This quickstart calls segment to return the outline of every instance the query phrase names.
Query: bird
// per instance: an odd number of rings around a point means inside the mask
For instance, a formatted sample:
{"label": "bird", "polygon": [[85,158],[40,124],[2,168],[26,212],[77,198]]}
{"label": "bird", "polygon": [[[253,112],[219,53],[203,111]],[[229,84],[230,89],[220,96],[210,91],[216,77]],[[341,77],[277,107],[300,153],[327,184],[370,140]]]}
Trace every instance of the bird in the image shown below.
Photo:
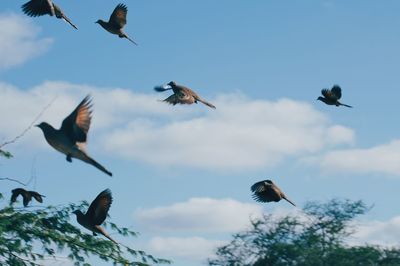
{"label": "bird", "polygon": [[158,86],[154,87],[154,90],[158,92],[162,92],[168,90],[173,90],[174,94],[163,100],[163,101],[173,105],[180,104],[191,104],[200,102],[214,109],[216,109],[216,107],[212,104],[204,100],[195,92],[189,88],[181,85],[176,84],[173,80],[167,84],[169,87],[162,86]]}
{"label": "bird", "polygon": [[53,128],[50,124],[43,122],[37,125],[35,125],[41,129],[48,144],[58,151],[66,155],[66,159],[68,162],[72,162],[72,158],[76,158],[94,166],[108,175],[112,177],[112,173],[110,172],[103,166],[90,157],[85,150],[85,145],[87,141],[87,134],[89,130],[91,121],[92,107],[90,95],[87,95],[73,111],[70,115],[66,117],[63,121],[60,129]]}
{"label": "bird", "polygon": [[270,201],[278,202],[282,199],[284,199],[294,206],[296,206],[292,201],[288,199],[284,193],[270,180],[264,180],[256,183],[251,186],[251,190],[253,194],[252,198],[258,202],[272,202]]}
{"label": "bird", "polygon": [[340,103],[339,100],[340,99],[342,95],[341,88],[339,85],[334,85],[331,90],[327,89],[323,89],[322,88],[321,93],[324,97],[319,96],[317,99],[323,102],[328,105],[345,106],[351,108],[352,108],[352,106],[345,104]]}
{"label": "bird", "polygon": [[123,30],[123,29],[127,22],[127,6],[121,3],[115,7],[115,8],[110,17],[108,22],[100,19],[95,22],[96,23],[97,23],[106,30],[111,33],[117,35],[121,38],[125,38],[132,42],[133,44],[137,45],[137,43],[130,38]]}
{"label": "bird", "polygon": [[85,215],[79,210],[74,210],[73,212],[76,216],[78,223],[84,227],[92,232],[94,236],[101,234],[116,244],[119,243],[112,239],[101,225],[106,218],[111,205],[113,200],[111,191],[108,189],[103,190],[93,201],[90,205]]}
{"label": "bird", "polygon": [[21,7],[24,13],[29,16],[34,17],[45,15],[56,16],[56,18],[65,20],[66,22],[70,24],[73,28],[78,29],[71,21],[55,3],[50,0],[31,0],[22,5]]}
{"label": "bird", "polygon": [[23,198],[23,203],[24,207],[28,207],[27,206],[32,199],[32,197],[37,201],[40,203],[44,202],[42,197],[46,197],[45,196],[38,193],[39,192],[32,191],[28,191],[22,188],[17,188],[12,190],[12,195],[10,201],[11,204],[15,203],[18,196],[21,195]]}

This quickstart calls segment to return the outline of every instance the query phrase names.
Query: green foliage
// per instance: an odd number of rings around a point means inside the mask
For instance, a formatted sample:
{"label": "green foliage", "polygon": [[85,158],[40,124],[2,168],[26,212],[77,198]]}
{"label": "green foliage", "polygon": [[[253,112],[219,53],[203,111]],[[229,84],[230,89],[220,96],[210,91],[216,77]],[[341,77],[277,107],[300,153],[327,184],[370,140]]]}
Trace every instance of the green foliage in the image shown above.
{"label": "green foliage", "polygon": [[208,265],[229,266],[304,266],[351,266],[376,265],[389,266],[400,265],[400,249],[392,249],[376,246],[348,246],[344,240],[354,232],[350,222],[369,210],[362,201],[346,201],[332,200],[324,204],[314,202],[306,204],[301,215],[288,215],[284,217],[276,217],[270,214],[265,214],[262,219],[252,220],[252,229],[234,235],[230,243],[217,249],[215,258],[208,261]]}
{"label": "green foliage", "polygon": [[[146,254],[144,251],[134,250],[128,247],[117,245],[110,241],[105,239],[81,232],[80,229],[72,225],[69,221],[71,213],[73,210],[83,207],[87,203],[83,203],[79,205],[71,204],[59,207],[50,206],[41,208],[15,208],[7,206],[0,210],[0,265],[13,265],[17,266],[34,265],[41,265],[41,260],[60,259],[59,253],[63,254],[64,258],[68,258],[76,265],[91,265],[86,261],[89,257],[94,256],[104,261],[114,265],[139,265],[143,266],[164,263],[171,263],[167,260],[155,258],[151,255]],[[120,228],[115,224],[109,222],[107,226],[114,232],[123,236],[135,236],[138,234],[127,228]]]}

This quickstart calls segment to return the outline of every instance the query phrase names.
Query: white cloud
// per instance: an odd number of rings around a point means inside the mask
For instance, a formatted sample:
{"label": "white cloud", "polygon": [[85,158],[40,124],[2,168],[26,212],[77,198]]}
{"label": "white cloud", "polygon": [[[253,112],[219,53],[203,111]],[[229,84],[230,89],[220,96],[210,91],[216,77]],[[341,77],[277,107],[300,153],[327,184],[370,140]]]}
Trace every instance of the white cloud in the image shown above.
{"label": "white cloud", "polygon": [[204,262],[214,254],[216,248],[225,244],[225,241],[215,240],[211,240],[200,237],[194,236],[196,237],[155,237],[151,239],[148,245],[148,248],[152,253],[159,254],[162,256],[177,258],[181,258],[192,261]]}
{"label": "white cloud", "polygon": [[203,108],[204,112],[199,115],[161,122],[152,119],[127,121],[127,126],[113,130],[104,140],[107,150],[129,159],[144,161],[151,164],[167,166],[175,165],[215,170],[230,171],[244,170],[274,166],[288,156],[295,156],[314,153],[326,147],[346,143],[352,143],[354,136],[353,130],[337,125],[332,125],[326,117],[314,109],[311,105],[287,99],[283,99],[273,102],[262,100],[252,100],[240,95],[225,95],[214,101],[217,106],[217,110],[209,110],[201,106],[195,108]]}
{"label": "white cloud", "polygon": [[235,232],[245,229],[249,223],[249,217],[260,217],[262,212],[262,206],[257,204],[244,203],[231,199],[194,198],[192,198],[187,201],[178,203],[169,206],[140,210],[135,211],[135,218],[141,226],[150,231],[169,232]]}
{"label": "white cloud", "polygon": [[[93,120],[89,136],[89,152],[92,145],[110,154],[131,160],[144,162],[158,166],[175,166],[227,171],[244,171],[250,169],[257,169],[275,166],[287,157],[312,155],[325,149],[353,142],[354,134],[351,129],[331,123],[328,118],[308,104],[288,99],[282,99],[277,101],[253,100],[238,94],[222,95],[216,100],[217,110],[212,110],[202,105],[186,106],[171,106],[158,101],[161,95],[154,93],[137,93],[121,88],[101,88],[64,82],[46,82],[30,89],[21,90],[11,85],[0,83],[0,91],[3,103],[0,107],[0,112],[9,115],[0,117],[0,123],[7,126],[2,128],[1,137],[10,138],[21,132],[48,103],[56,96],[59,96],[39,121],[45,121],[58,128],[65,117],[71,112],[87,93],[92,93],[94,106]],[[30,143],[46,145],[38,129],[32,134],[27,134],[24,144]]]}
{"label": "white cloud", "polygon": [[19,65],[30,59],[43,53],[48,50],[48,49],[52,43],[52,39],[48,38],[41,38],[38,36],[40,32],[40,28],[32,24],[31,20],[20,15],[12,14],[4,14],[0,14],[0,71],[14,66]]}
{"label": "white cloud", "polygon": [[365,222],[357,226],[355,234],[352,236],[351,241],[352,244],[360,244],[362,245],[366,243],[370,244],[388,246],[399,245],[400,233],[400,216],[397,216],[387,221],[373,221]]}
{"label": "white cloud", "polygon": [[363,149],[354,149],[340,150],[329,152],[322,157],[321,159],[317,160],[323,170],[331,172],[357,173],[361,174],[376,173],[381,173],[389,175],[400,175],[400,140],[395,140],[385,144],[376,146],[371,148]]}

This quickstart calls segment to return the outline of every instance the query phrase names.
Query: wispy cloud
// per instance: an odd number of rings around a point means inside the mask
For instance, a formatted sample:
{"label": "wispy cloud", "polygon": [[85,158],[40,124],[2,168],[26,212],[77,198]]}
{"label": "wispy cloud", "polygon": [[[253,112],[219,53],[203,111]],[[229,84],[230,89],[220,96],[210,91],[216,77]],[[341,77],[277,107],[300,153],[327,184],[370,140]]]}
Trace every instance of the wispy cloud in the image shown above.
{"label": "wispy cloud", "polygon": [[233,232],[245,229],[249,222],[249,217],[259,217],[262,212],[262,207],[256,204],[244,203],[231,199],[196,198],[192,198],[185,202],[180,202],[169,206],[165,206],[135,211],[135,218],[141,226],[147,230],[153,231],[164,232]]}
{"label": "wispy cloud", "polygon": [[34,25],[31,20],[20,15],[12,14],[4,14],[0,14],[0,71],[4,70],[23,63],[30,59],[43,53],[48,50],[52,43],[53,42],[51,38],[45,38],[39,37],[40,28]]}

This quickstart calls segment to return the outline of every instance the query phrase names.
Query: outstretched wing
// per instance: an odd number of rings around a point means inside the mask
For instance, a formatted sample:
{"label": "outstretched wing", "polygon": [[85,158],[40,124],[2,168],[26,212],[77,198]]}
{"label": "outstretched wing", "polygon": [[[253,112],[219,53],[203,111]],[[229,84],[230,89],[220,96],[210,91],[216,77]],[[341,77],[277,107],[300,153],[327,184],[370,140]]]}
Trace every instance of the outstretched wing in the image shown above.
{"label": "outstretched wing", "polygon": [[335,94],[336,99],[338,99],[338,101],[341,97],[342,96],[341,87],[337,85],[334,85],[331,90],[331,92],[334,96]]}
{"label": "outstretched wing", "polygon": [[73,143],[80,142],[86,142],[87,138],[87,134],[90,128],[91,116],[92,111],[91,106],[92,108],[90,95],[87,95],[71,114],[63,120],[62,125],[60,130],[64,132]]}
{"label": "outstretched wing", "polygon": [[117,5],[110,17],[109,22],[113,27],[120,29],[124,27],[126,25],[127,21],[126,16],[127,18],[127,6],[121,3]]}
{"label": "outstretched wing", "polygon": [[332,90],[327,89],[323,89],[322,88],[321,93],[326,99],[333,101],[336,101],[337,99],[335,95],[330,91]]}
{"label": "outstretched wing", "polygon": [[106,189],[99,194],[91,204],[86,214],[86,215],[91,223],[92,224],[97,225],[101,225],[104,221],[106,218],[112,202],[112,195],[110,190]]}
{"label": "outstretched wing", "polygon": [[272,201],[272,199],[269,194],[268,192],[269,188],[265,185],[264,181],[259,181],[251,186],[251,190],[253,193],[252,197],[255,201],[260,202],[268,202]]}
{"label": "outstretched wing", "polygon": [[21,188],[17,188],[15,189],[14,190],[13,188],[11,197],[10,202],[12,203],[16,202],[17,197],[25,191],[25,190]]}
{"label": "outstretched wing", "polygon": [[29,16],[34,17],[45,15],[47,14],[53,16],[55,15],[55,11],[51,0],[32,0],[22,5],[22,9],[25,14]]}

